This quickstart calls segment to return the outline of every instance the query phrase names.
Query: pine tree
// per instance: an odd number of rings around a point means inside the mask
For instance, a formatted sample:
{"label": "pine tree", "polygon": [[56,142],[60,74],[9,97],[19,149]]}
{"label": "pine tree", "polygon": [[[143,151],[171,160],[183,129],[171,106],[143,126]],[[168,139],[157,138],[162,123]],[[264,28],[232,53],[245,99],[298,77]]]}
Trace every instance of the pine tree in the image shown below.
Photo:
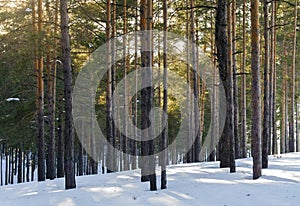
{"label": "pine tree", "polygon": [[257,179],[261,176],[262,168],[262,163],[261,140],[261,99],[260,76],[260,46],[259,23],[259,0],[251,0],[251,56],[252,60],[251,64],[252,84],[252,93],[251,91],[252,97],[252,130],[251,128],[252,143],[251,148],[252,146],[253,168],[253,179]]}
{"label": "pine tree", "polygon": [[72,111],[72,79],[71,56],[70,41],[69,32],[69,28],[68,5],[68,0],[60,0],[61,29],[62,54],[62,58],[64,75],[64,85],[65,107],[65,188],[68,189],[76,188],[74,161],[74,133]]}

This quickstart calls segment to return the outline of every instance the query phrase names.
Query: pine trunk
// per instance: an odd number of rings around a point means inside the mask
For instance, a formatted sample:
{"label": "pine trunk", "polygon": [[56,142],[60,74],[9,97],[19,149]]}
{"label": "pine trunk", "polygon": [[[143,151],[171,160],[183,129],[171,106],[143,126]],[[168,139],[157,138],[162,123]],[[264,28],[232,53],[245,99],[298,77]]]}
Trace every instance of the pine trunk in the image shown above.
{"label": "pine trunk", "polygon": [[251,52],[252,60],[251,64],[252,82],[252,129],[251,128],[252,144],[253,170],[253,179],[257,179],[261,176],[262,166],[261,138],[261,99],[260,76],[260,46],[259,23],[259,0],[251,0]]}
{"label": "pine trunk", "polygon": [[233,84],[233,95],[234,115],[234,137],[235,153],[235,157],[236,159],[241,157],[240,143],[239,130],[239,106],[238,101],[239,103],[238,92],[238,82],[237,78],[236,53],[236,0],[232,0],[232,8],[231,12],[232,24],[232,64]]}
{"label": "pine trunk", "polygon": [[269,56],[269,19],[268,4],[268,0],[264,0],[264,40],[265,44],[264,47],[265,51],[264,56],[264,100],[263,98],[264,104],[263,123],[263,127],[262,140],[263,138],[262,145],[262,168],[268,168],[268,156],[269,152],[270,126],[270,119],[269,114],[270,110],[269,103],[269,90],[270,86],[269,81],[269,69],[270,71],[269,64],[270,61]]}
{"label": "pine trunk", "polygon": [[[37,56],[37,58],[35,64],[37,80],[37,102],[36,100],[37,108],[37,125],[38,131],[37,129],[38,149],[38,181],[45,181],[45,163],[44,165],[45,157],[45,153],[44,126],[44,91],[43,72],[44,64],[43,66],[42,41],[42,27],[43,15],[42,0],[38,0],[38,25],[37,27],[38,37]],[[33,13],[34,18],[35,20],[35,9],[33,9]],[[35,30],[36,29],[35,22],[33,25]],[[33,8],[35,7],[35,4],[33,0]]]}
{"label": "pine trunk", "polygon": [[65,166],[65,189],[69,189],[76,188],[75,174],[74,161],[74,133],[72,111],[72,78],[71,57],[71,53],[69,32],[69,28],[68,5],[68,0],[61,0],[60,3],[61,25],[62,45],[62,57],[64,77],[64,85],[65,107]]}
{"label": "pine trunk", "polygon": [[[168,133],[168,120],[167,113],[168,107],[167,109],[168,99],[168,83],[167,85],[168,79],[168,74],[167,65],[168,67],[167,60],[167,37],[166,32],[168,31],[167,26],[167,19],[168,15],[167,10],[167,1],[163,0],[163,20],[164,24],[163,27],[164,31],[163,42],[163,110],[165,115],[162,116],[162,123],[165,127],[163,128],[162,135],[162,139],[160,151],[164,151],[167,147]],[[167,187],[167,176],[166,172],[167,158],[167,154],[168,156],[167,149],[166,151],[162,153],[161,162],[161,189],[166,189]]]}
{"label": "pine trunk", "polygon": [[247,121],[246,123],[247,117],[247,112],[246,106],[247,108],[246,88],[247,87],[246,76],[245,71],[246,73],[246,50],[247,43],[246,34],[246,17],[247,19],[246,12],[246,0],[243,0],[243,45],[242,64],[242,74],[241,99],[242,97],[241,103],[242,103],[241,107],[242,111],[241,129],[241,155],[242,158],[246,158],[247,156],[247,130]]}
{"label": "pine trunk", "polygon": [[295,123],[295,73],[296,61],[296,57],[297,37],[297,0],[295,0],[295,5],[294,24],[293,44],[292,64],[291,69],[291,98],[290,109],[289,116],[290,114],[289,129],[289,151],[291,152],[295,152],[295,129],[294,131]]}

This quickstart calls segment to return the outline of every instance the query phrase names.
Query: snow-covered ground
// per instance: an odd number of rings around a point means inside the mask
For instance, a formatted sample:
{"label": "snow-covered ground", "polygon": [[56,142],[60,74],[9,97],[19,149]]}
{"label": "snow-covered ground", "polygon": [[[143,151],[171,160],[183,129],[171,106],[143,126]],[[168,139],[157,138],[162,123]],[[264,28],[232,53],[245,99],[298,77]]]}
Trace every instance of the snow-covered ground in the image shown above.
{"label": "snow-covered ground", "polygon": [[[237,173],[230,174],[228,169],[218,169],[218,162],[177,165],[168,167],[168,190],[149,191],[149,183],[141,183],[139,170],[111,174],[77,177],[77,189],[64,191],[64,179],[59,179],[39,183],[35,182],[0,187],[0,206],[18,206],[22,205],[39,206],[55,205],[64,206],[80,206],[107,205],[111,206],[146,205],[160,205],[181,206],[185,205],[200,206],[247,206],[273,206],[296,206],[300,205],[300,153],[292,153],[274,157],[270,155],[270,169],[263,169],[263,176],[257,180],[252,180],[252,163],[251,159],[237,160]],[[158,176],[158,186],[160,186],[160,176]]]}

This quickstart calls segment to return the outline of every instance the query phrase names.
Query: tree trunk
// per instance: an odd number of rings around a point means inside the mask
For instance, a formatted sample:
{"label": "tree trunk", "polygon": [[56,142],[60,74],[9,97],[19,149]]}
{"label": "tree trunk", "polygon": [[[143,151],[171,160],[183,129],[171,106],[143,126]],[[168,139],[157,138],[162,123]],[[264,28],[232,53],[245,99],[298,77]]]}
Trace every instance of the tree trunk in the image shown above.
{"label": "tree trunk", "polygon": [[232,19],[232,63],[233,83],[233,94],[234,114],[234,136],[235,154],[235,158],[240,158],[241,156],[240,146],[239,127],[239,108],[238,101],[239,103],[238,94],[238,82],[237,78],[236,53],[236,0],[233,0],[232,3],[231,17]]}
{"label": "tree trunk", "polygon": [[1,186],[3,186],[3,164],[2,166],[3,162],[3,156],[4,150],[4,146],[1,142],[0,157],[0,179],[1,177],[0,182]]}
{"label": "tree trunk", "polygon": [[[167,113],[168,107],[167,109],[168,99],[168,84],[167,86],[168,78],[168,74],[167,65],[168,67],[167,60],[167,37],[166,32],[168,31],[167,26],[167,19],[168,15],[167,10],[167,0],[163,0],[163,27],[164,31],[163,42],[163,110],[165,115],[162,116],[162,123],[165,127],[163,128],[162,135],[162,139],[160,151],[164,151],[167,147],[168,133],[168,120]],[[167,176],[166,172],[167,158],[167,149],[166,151],[162,153],[161,162],[161,189],[166,189],[167,187]]]}
{"label": "tree trunk", "polygon": [[80,142],[79,140],[78,142],[78,176],[82,176],[83,174],[83,148],[81,143]]}
{"label": "tree trunk", "polygon": [[[139,162],[141,163],[141,181],[143,182],[148,181],[150,180],[150,176],[144,173],[149,171],[149,162],[145,162],[143,156],[145,156],[149,154],[149,146],[145,141],[141,141],[141,153],[142,157],[141,157]],[[148,117],[147,110],[149,105],[148,104],[148,92],[146,88],[141,89],[141,113],[142,129],[146,129],[149,127],[148,122]],[[141,31],[143,31],[147,30],[147,16],[148,4],[147,0],[141,0],[140,3],[140,27]],[[141,47],[141,65],[144,69],[150,66],[150,60],[148,60],[150,54],[147,55],[147,52],[144,51],[147,45],[146,44],[146,36],[142,36]],[[143,84],[148,80],[146,75],[142,75],[142,84]],[[146,139],[148,137],[142,137],[142,139]]]}
{"label": "tree trunk", "polygon": [[[190,39],[189,30],[190,32],[189,25],[189,21],[190,17],[189,12],[188,6],[189,8],[189,0],[186,0],[186,28],[187,48],[187,57],[186,62],[188,62],[186,69],[187,69],[187,83],[190,87],[191,85],[191,74],[189,62],[190,62]],[[192,110],[193,101],[191,101],[191,91],[189,87],[187,90],[187,105],[189,105],[188,108],[188,119],[189,123],[187,135],[187,145],[191,145],[192,138],[194,134],[193,133],[193,119],[192,121],[193,113],[193,108]],[[193,159],[193,146],[187,151],[186,156],[186,161],[187,163],[191,163]]]}
{"label": "tree trunk", "polygon": [[[51,60],[51,51],[49,43],[47,46],[47,69],[48,97],[48,113],[49,131],[48,154],[48,162],[47,175],[50,180],[54,179],[56,176],[55,168],[56,170],[55,159],[55,114],[56,92],[56,54],[57,42],[56,37],[54,40],[53,55]],[[55,3],[56,8],[55,12],[54,21],[54,31],[53,35],[55,36],[57,35],[58,13],[57,9],[58,5],[58,1],[56,0]],[[51,19],[50,15],[51,15],[49,11],[49,4],[45,4],[47,5],[48,15]],[[50,29],[48,27],[48,33],[50,33]]]}
{"label": "tree trunk", "polygon": [[18,152],[18,171],[17,176],[18,174],[17,179],[17,183],[22,183],[22,151],[19,147]]}
{"label": "tree trunk", "polygon": [[63,133],[62,116],[63,110],[61,106],[62,102],[62,97],[60,97],[58,107],[58,118],[57,133],[58,137],[57,142],[57,177],[60,178],[64,177],[64,138]]}
{"label": "tree trunk", "polygon": [[247,142],[247,124],[246,120],[247,116],[246,111],[247,111],[246,106],[247,108],[246,88],[247,87],[246,80],[246,75],[245,75],[247,63],[246,62],[246,49],[247,44],[246,33],[246,17],[247,19],[246,12],[246,0],[243,0],[243,45],[242,64],[242,70],[243,76],[242,74],[241,99],[242,97],[241,103],[242,103],[241,107],[242,111],[241,129],[241,153],[242,158],[246,158],[247,156],[247,146],[246,148]]}
{"label": "tree trunk", "polygon": [[273,154],[277,154],[278,153],[277,144],[277,131],[276,116],[277,112],[276,101],[277,87],[277,83],[276,60],[276,14],[276,1],[272,1],[272,16],[271,20],[272,26],[271,32],[272,36],[271,41],[272,39],[271,46],[271,58],[270,60],[271,64],[270,64],[273,71],[273,77],[272,75],[273,81],[272,79],[273,85],[273,97],[272,101],[273,105],[272,106],[273,110],[272,119],[272,126],[273,132],[272,130],[273,135],[272,146],[272,152]]}
{"label": "tree trunk", "polygon": [[[134,49],[135,49],[134,60],[134,69],[137,70],[138,66],[138,44],[137,46],[138,37],[136,32],[138,31],[138,1],[135,1],[135,8],[136,6],[135,13],[135,22],[134,26],[135,32],[135,36],[134,40],[135,44]],[[133,107],[134,115],[134,123],[135,127],[134,128],[134,133],[136,137],[137,135],[137,115],[138,105],[137,103],[138,99],[138,95],[137,91],[138,81],[137,75],[135,72],[135,83],[134,87],[135,95]],[[136,148],[137,150],[136,145],[137,147],[136,141],[132,140],[130,140],[131,154],[133,154],[131,162],[132,164],[132,169],[136,169],[138,167],[137,163],[136,159],[137,161],[136,154],[137,156]]]}
{"label": "tree trunk", "polygon": [[269,19],[268,4],[268,0],[264,0],[264,39],[265,43],[264,47],[265,51],[264,56],[264,103],[263,125],[263,129],[262,138],[263,139],[262,144],[262,168],[268,168],[268,161],[269,147],[269,143],[270,135],[269,137],[270,127],[270,119],[269,114],[270,110],[269,103],[269,93],[270,89],[269,78],[269,69],[270,71],[269,64],[270,61],[269,56]]}
{"label": "tree trunk", "polygon": [[291,152],[295,152],[295,129],[294,131],[295,123],[295,77],[296,57],[297,37],[297,0],[295,0],[295,7],[294,22],[294,26],[293,45],[292,61],[291,72],[291,98],[290,109],[289,116],[290,114],[289,129],[289,151]]}
{"label": "tree trunk", "polygon": [[123,89],[125,101],[124,100],[125,104],[124,107],[127,108],[126,110],[125,108],[125,113],[119,115],[124,115],[125,118],[124,119],[123,125],[125,132],[125,134],[122,134],[123,147],[121,151],[123,151],[124,155],[123,154],[124,166],[124,170],[129,170],[128,148],[128,137],[127,139],[128,134],[127,129],[128,131],[127,125],[127,121],[129,117],[129,114],[127,113],[129,105],[127,105],[128,99],[127,92],[129,84],[128,86],[127,83],[127,73],[129,60],[127,56],[127,40],[125,34],[126,36],[127,30],[127,1],[125,0],[123,0],[123,35],[124,33],[123,42],[123,58],[124,78],[124,87]]}
{"label": "tree trunk", "polygon": [[195,137],[194,148],[193,161],[195,162],[199,162],[200,160],[200,151],[201,147],[200,134],[200,128],[199,107],[199,99],[198,80],[197,55],[196,47],[195,34],[195,30],[194,9],[194,0],[190,0],[190,5],[191,9],[190,14],[190,36],[192,43],[192,50],[191,54],[192,56],[191,63],[192,61],[193,81],[193,85],[194,99],[191,101],[194,101],[194,110],[193,114],[194,114],[193,118],[195,129],[194,131],[196,132]]}
{"label": "tree trunk", "polygon": [[[106,47],[107,53],[106,57],[107,69],[107,78],[106,99],[106,122],[107,137],[108,141],[112,146],[114,141],[113,132],[113,128],[112,123],[113,125],[112,118],[112,104],[111,100],[112,96],[112,91],[111,84],[112,80],[110,64],[111,62],[111,45],[109,42],[111,39],[111,2],[112,1],[108,0],[106,2]],[[114,157],[113,152],[109,146],[108,148],[106,158],[107,173],[113,172],[112,168],[113,164],[113,161]]]}
{"label": "tree trunk", "polygon": [[259,0],[251,0],[251,52],[252,60],[251,64],[252,82],[252,127],[251,131],[252,141],[252,145],[253,167],[253,179],[257,179],[261,176],[262,166],[261,140],[261,103],[260,72],[260,47],[259,24]]}
{"label": "tree trunk", "polygon": [[34,173],[36,166],[36,155],[37,154],[33,153],[31,158],[32,162],[31,169],[31,181],[34,181]]}
{"label": "tree trunk", "polygon": [[[226,117],[224,129],[219,143],[220,156],[220,167],[230,167],[230,172],[235,172],[234,144],[233,111],[233,102],[232,79],[232,69],[230,60],[228,60],[232,53],[226,34],[227,32],[226,28],[227,24],[226,14],[230,14],[230,9],[228,12],[227,6],[227,0],[218,0],[217,8],[216,25],[216,37],[217,53],[219,69],[220,74],[220,78],[224,86],[225,93],[226,97]],[[232,24],[229,22],[228,23],[230,25]],[[230,20],[230,18],[227,19]]]}
{"label": "tree trunk", "polygon": [[62,45],[62,54],[64,77],[64,85],[65,107],[65,189],[69,189],[76,188],[75,174],[74,161],[74,133],[72,111],[72,80],[71,57],[71,53],[69,31],[68,5],[68,0],[61,0],[60,3],[61,25]]}
{"label": "tree trunk", "polygon": [[6,173],[5,171],[5,185],[8,185],[9,181],[9,152],[6,146],[5,148],[5,158],[6,162],[5,169]]}
{"label": "tree trunk", "polygon": [[[42,0],[38,0],[38,26],[37,31],[39,36],[38,37],[38,44],[36,68],[37,82],[37,102],[36,100],[37,107],[37,124],[38,132],[37,130],[38,148],[38,181],[45,181],[45,150],[44,129],[44,92],[43,71],[44,66],[43,64],[42,43],[42,29],[43,13]],[[35,18],[35,8],[33,12],[34,20]],[[34,26],[35,28],[35,24],[34,22]],[[34,4],[34,0],[33,3]]]}

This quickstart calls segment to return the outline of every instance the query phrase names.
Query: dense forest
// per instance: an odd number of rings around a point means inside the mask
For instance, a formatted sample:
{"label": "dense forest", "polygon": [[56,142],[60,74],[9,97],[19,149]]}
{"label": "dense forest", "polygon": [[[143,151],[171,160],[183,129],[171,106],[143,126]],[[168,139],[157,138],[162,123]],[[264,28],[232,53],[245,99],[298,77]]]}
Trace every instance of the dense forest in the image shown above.
{"label": "dense forest", "polygon": [[299,0],[286,1],[282,0],[211,0],[207,1],[193,0],[178,1],[156,0],[108,0],[0,0],[0,153],[1,185],[13,184],[17,175],[17,183],[65,177],[65,189],[76,188],[75,176],[115,172],[141,168],[141,182],[150,181],[150,190],[157,190],[156,167],[161,167],[161,189],[167,188],[167,165],[207,161],[220,161],[220,168],[230,168],[229,172],[236,172],[235,159],[253,157],[253,179],[260,178],[262,168],[268,168],[268,155],[299,151],[299,71],[297,35],[299,30],[298,11]]}

